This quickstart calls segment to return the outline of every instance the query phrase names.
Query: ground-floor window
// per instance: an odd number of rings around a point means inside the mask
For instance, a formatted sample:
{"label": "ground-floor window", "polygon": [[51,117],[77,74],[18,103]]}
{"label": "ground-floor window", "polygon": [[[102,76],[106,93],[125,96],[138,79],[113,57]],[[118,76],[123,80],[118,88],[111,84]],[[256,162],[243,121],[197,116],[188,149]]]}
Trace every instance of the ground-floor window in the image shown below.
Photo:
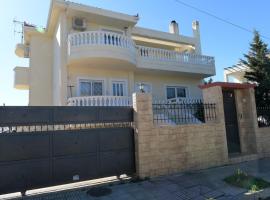
{"label": "ground-floor window", "polygon": [[79,95],[82,96],[102,96],[104,93],[104,81],[102,80],[80,80],[79,83]]}
{"label": "ground-floor window", "polygon": [[126,81],[112,81],[112,95],[115,96],[127,96],[127,85]]}
{"label": "ground-floor window", "polygon": [[187,89],[186,87],[178,86],[167,86],[166,89],[167,99],[170,100],[168,99],[183,98],[187,98]]}

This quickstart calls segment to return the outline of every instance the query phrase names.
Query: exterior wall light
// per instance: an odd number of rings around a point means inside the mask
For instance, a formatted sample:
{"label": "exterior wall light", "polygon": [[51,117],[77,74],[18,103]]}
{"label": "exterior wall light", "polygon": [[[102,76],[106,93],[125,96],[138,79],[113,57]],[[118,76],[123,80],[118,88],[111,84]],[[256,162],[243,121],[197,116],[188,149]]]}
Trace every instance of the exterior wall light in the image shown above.
{"label": "exterior wall light", "polygon": [[145,93],[144,85],[145,84],[141,83],[140,82],[139,89],[141,93]]}

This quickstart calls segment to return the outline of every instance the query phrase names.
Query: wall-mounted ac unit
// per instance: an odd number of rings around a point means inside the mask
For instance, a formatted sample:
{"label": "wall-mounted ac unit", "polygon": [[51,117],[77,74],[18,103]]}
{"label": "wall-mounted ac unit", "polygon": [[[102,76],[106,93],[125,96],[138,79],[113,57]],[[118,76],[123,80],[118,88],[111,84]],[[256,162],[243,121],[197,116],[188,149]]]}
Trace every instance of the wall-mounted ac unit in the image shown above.
{"label": "wall-mounted ac unit", "polygon": [[86,20],[86,19],[78,17],[75,17],[73,18],[73,22],[72,26],[73,24],[73,29],[76,30],[81,31],[85,31],[87,27]]}
{"label": "wall-mounted ac unit", "polygon": [[29,46],[25,46],[24,54],[24,58],[30,58],[30,47]]}

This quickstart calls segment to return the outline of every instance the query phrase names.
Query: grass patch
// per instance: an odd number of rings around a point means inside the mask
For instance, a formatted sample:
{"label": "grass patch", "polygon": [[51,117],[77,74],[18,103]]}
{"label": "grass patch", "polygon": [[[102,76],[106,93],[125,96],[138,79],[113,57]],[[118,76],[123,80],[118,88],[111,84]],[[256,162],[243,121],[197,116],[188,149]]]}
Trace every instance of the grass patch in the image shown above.
{"label": "grass patch", "polygon": [[234,186],[244,188],[254,192],[261,190],[265,188],[270,187],[270,183],[260,178],[257,178],[246,173],[238,169],[233,175],[226,178],[223,180],[227,183]]}

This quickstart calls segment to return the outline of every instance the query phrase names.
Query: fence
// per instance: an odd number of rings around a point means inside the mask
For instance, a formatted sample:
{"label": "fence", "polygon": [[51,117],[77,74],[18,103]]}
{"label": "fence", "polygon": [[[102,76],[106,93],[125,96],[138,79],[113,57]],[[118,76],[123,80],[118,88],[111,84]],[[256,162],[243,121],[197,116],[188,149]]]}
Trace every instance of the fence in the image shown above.
{"label": "fence", "polygon": [[[73,130],[95,128],[130,127],[132,126],[133,113],[131,107],[0,107],[0,133],[32,132],[43,132],[47,131],[68,130]],[[112,115],[113,112],[117,116]]]}
{"label": "fence", "polygon": [[157,102],[153,103],[153,115],[154,123],[157,124],[182,125],[180,124],[199,124],[204,123],[208,121],[212,121],[216,119],[216,105],[211,103],[205,103],[201,100],[187,100],[189,101],[177,102],[179,103],[161,102]]}
{"label": "fence", "polygon": [[270,107],[257,107],[257,112],[258,126],[261,127],[270,127]]}

